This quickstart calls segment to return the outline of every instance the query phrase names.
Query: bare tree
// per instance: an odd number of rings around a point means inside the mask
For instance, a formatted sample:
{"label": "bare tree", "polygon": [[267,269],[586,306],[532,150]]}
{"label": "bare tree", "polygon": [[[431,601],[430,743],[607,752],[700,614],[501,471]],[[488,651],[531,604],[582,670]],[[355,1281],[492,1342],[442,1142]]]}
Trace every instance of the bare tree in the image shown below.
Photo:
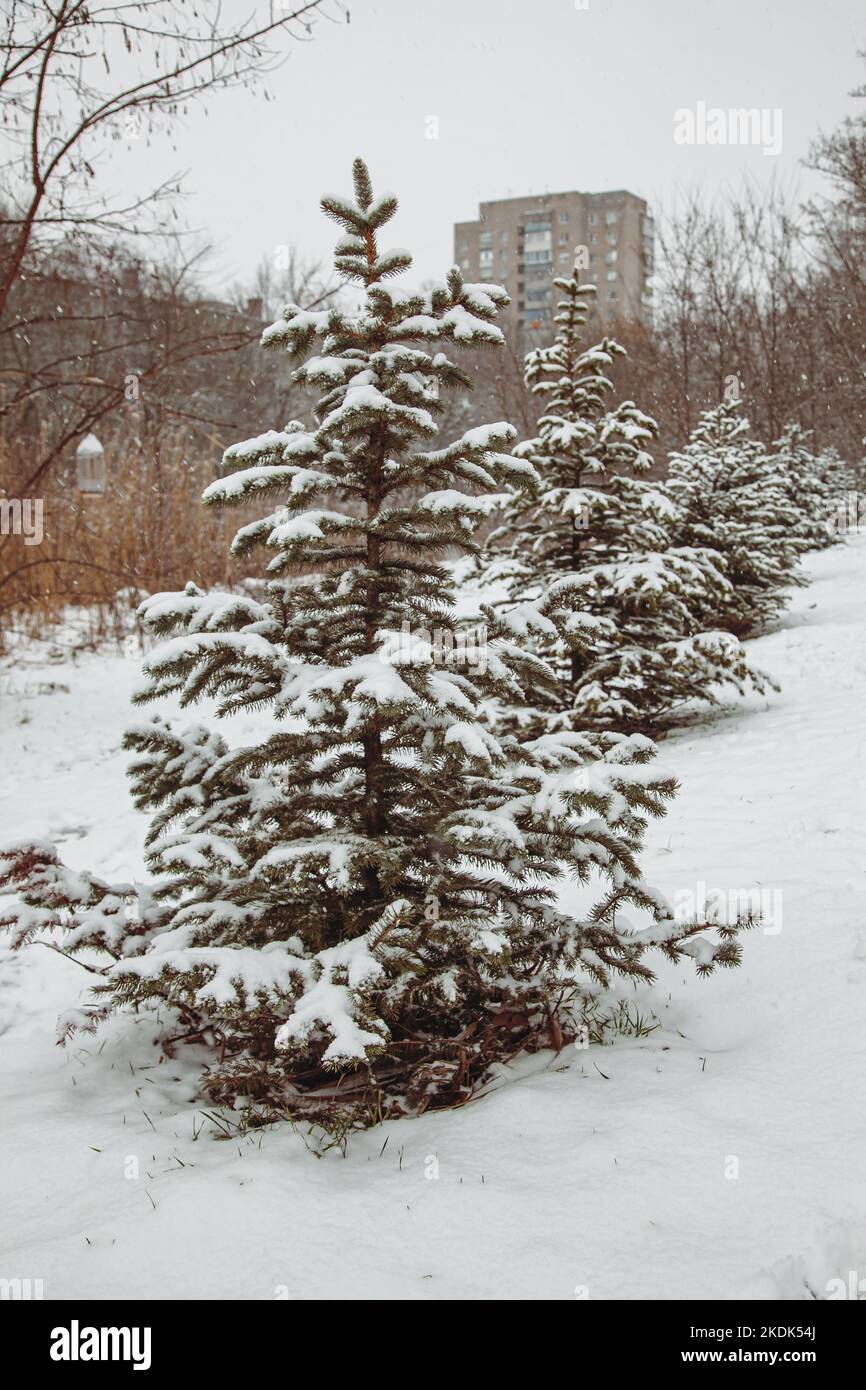
{"label": "bare tree", "polygon": [[[21,603],[23,575],[41,583],[47,567],[66,566],[67,580],[52,572],[49,585],[56,596],[79,582],[81,568],[97,566],[120,582],[152,585],[190,559],[190,548],[178,548],[178,516],[183,543],[196,532],[193,505],[222,450],[229,442],[256,429],[264,415],[281,424],[306,408],[306,394],[292,382],[291,364],[279,354],[262,354],[257,347],[263,326],[260,300],[238,289],[229,303],[207,298],[198,274],[201,255],[181,256],[178,247],[157,266],[146,266],[113,245],[96,249],[62,241],[41,257],[31,252],[28,273],[16,281],[9,324],[0,326],[0,484],[16,497],[49,496],[53,531],[62,523],[72,545],[45,548],[35,557],[14,534],[0,536],[0,612]],[[111,461],[110,505],[135,540],[133,554],[117,555],[116,573],[106,555],[90,548],[72,470],[72,448],[97,426]],[[327,303],[333,291],[311,264],[293,288],[304,307]],[[135,500],[144,487],[149,496]]]}
{"label": "bare tree", "polygon": [[[866,237],[866,114],[861,110],[846,119],[830,135],[822,135],[813,143],[807,165],[827,177],[830,187],[829,195],[812,199],[806,209],[813,268],[807,287],[811,294],[820,296],[822,307],[822,344],[825,373],[822,385],[824,405],[836,415],[847,416],[850,422],[847,444],[852,457],[866,432]],[[866,83],[850,93],[858,101],[866,101]]]}
{"label": "bare tree", "polygon": [[[0,161],[0,450],[4,486],[25,497],[67,485],[71,448],[95,427],[118,439],[128,434],[131,397],[139,418],[125,445],[128,452],[146,443],[149,477],[161,496],[163,451],[197,444],[210,457],[223,426],[234,435],[251,392],[246,351],[261,333],[260,317],[206,299],[195,280],[202,251],[191,252],[164,210],[181,192],[176,175],[142,192],[126,206],[99,193],[95,166],[111,141],[151,133],[214,91],[260,82],[282,61],[288,42],[310,42],[316,21],[348,19],[342,0],[258,3],[240,23],[235,7],[161,0],[98,4],[75,0],[9,0],[0,15],[0,108],[5,152]],[[0,585],[6,589],[21,563],[4,553]],[[129,250],[136,235],[159,262],[152,268]],[[27,573],[61,559],[25,556]],[[244,390],[231,391],[231,362],[244,379]],[[0,551],[16,550],[13,536],[2,536]],[[64,563],[85,564],[77,549]]]}
{"label": "bare tree", "polygon": [[349,18],[341,0],[300,0],[290,12],[285,4],[271,3],[240,22],[220,4],[181,3],[177,0],[131,0],[127,3],[90,3],[86,0],[9,0],[0,19],[0,116],[10,153],[1,166],[7,204],[0,220],[4,265],[0,282],[0,319],[6,310],[11,289],[22,268],[33,236],[39,232],[128,234],[132,228],[153,233],[156,226],[142,215],[179,190],[176,176],[145,192],[128,206],[117,205],[95,191],[95,166],[103,142],[138,133],[187,110],[187,105],[211,91],[247,84],[271,71],[282,58],[278,40],[308,41],[316,18]]}
{"label": "bare tree", "polygon": [[692,194],[682,210],[661,220],[662,265],[657,333],[662,359],[667,361],[668,407],[662,414],[673,417],[674,442],[679,448],[691,430],[700,411],[727,399],[743,399],[756,431],[772,440],[792,418],[814,427],[817,360],[815,335],[821,306],[805,294],[807,263],[800,224],[802,220],[796,198],[773,185],[762,191],[745,182],[739,195],[708,205]]}

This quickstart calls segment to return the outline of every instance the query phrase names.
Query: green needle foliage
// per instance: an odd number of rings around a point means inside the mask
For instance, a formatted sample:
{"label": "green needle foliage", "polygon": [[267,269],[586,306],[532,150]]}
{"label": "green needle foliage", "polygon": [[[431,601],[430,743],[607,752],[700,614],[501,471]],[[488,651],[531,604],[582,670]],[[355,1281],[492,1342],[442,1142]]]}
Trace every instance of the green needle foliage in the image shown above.
{"label": "green needle foliage", "polygon": [[[668,488],[676,507],[676,534],[681,545],[712,546],[721,556],[728,585],[709,595],[701,608],[706,621],[720,624],[741,638],[759,634],[781,615],[789,600],[791,589],[807,583],[798,563],[804,546],[803,523],[806,512],[788,475],[791,464],[784,443],[779,453],[768,452],[762,443],[754,439],[737,402],[725,402],[702,415],[685,448],[670,457]],[[787,449],[795,440],[789,435]]]}
{"label": "green needle foliage", "polygon": [[[507,423],[471,429],[449,444],[435,442],[443,396],[471,385],[450,353],[503,343],[494,319],[507,296],[495,286],[465,285],[456,269],[427,294],[406,293],[390,282],[411,264],[408,252],[382,250],[379,235],[397,211],[393,195],[374,196],[366,166],[357,160],[352,198],[328,196],[321,207],[342,228],[335,265],[360,291],[360,307],[309,312],[290,304],[263,343],[296,361],[295,380],[321,392],[311,425],[295,422],[228,449],[223,474],[204,494],[209,507],[264,501],[271,510],[237,531],[234,554],[261,557],[267,574],[264,599],[188,588],[146,600],[143,619],[164,641],[148,657],[140,704],[172,694],[185,706],[211,698],[220,717],[251,708],[262,712],[261,738],[240,746],[199,725],[175,728],[158,717],[135,725],[127,735],[135,804],[153,814],[147,844],[152,884],[115,886],[63,868],[51,846],[31,842],[5,847],[5,884],[21,891],[4,918],[18,945],[49,928],[64,928],[67,950],[103,952],[95,1001],[62,1021],[63,1030],[94,1023],[118,1005],[170,1004],[192,1036],[215,1045],[203,1085],[216,1101],[312,1118],[336,1132],[387,1115],[461,1102],[489,1076],[492,1065],[524,1049],[560,1045],[573,1034],[583,993],[618,976],[649,980],[648,951],[691,960],[700,973],[739,961],[738,928],[675,920],[666,902],[643,881],[638,862],[648,818],[662,814],[675,782],[648,767],[653,745],[615,732],[547,734],[525,743],[490,732],[481,711],[490,702],[520,703],[525,689],[556,677],[524,642],[526,632],[550,631],[552,620],[531,604],[489,621],[482,644],[466,645],[447,557],[477,551],[473,531],[502,491],[533,476],[532,464],[509,453],[516,433]],[[572,911],[562,901],[569,884],[585,885],[586,906]],[[643,931],[629,923],[628,910],[644,915]]]}
{"label": "green needle foliage", "polygon": [[709,536],[685,543],[676,538],[677,509],[663,485],[646,480],[657,424],[628,400],[611,409],[609,372],[625,349],[609,338],[587,349],[580,346],[586,308],[595,288],[579,285],[576,275],[554,281],[561,293],[554,344],[527,355],[525,381],[543,404],[536,437],[520,444],[515,453],[533,464],[535,475],[513,487],[488,545],[487,583],[505,589],[505,605],[535,601],[543,611],[572,608],[552,639],[541,639],[536,650],[554,666],[559,680],[552,689],[541,685],[526,708],[500,709],[497,719],[532,731],[574,728],[622,729],[654,734],[698,702],[714,704],[723,686],[764,688],[767,678],[750,667],[739,641],[731,632],[710,628],[704,618],[716,595],[731,590],[722,561]]}

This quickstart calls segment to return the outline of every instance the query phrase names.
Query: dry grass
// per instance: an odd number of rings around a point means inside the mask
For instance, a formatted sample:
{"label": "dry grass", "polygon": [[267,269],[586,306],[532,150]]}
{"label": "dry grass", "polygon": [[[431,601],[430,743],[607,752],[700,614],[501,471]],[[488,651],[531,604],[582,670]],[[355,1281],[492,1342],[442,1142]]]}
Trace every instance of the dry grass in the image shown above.
{"label": "dry grass", "polygon": [[[235,529],[245,518],[208,509],[201,502],[201,493],[214,476],[223,445],[216,438],[197,445],[194,457],[182,436],[163,435],[156,446],[140,437],[132,421],[103,436],[107,461],[106,492],[86,495],[77,489],[74,461],[56,475],[42,495],[44,536],[40,544],[26,544],[23,535],[0,535],[0,640],[12,630],[29,637],[44,636],[70,606],[91,611],[95,639],[128,631],[129,611],[145,593],[181,588],[190,578],[203,587],[236,583],[244,574],[227,552]],[[20,490],[36,448],[0,438],[3,466],[0,487],[7,498],[24,497]]]}

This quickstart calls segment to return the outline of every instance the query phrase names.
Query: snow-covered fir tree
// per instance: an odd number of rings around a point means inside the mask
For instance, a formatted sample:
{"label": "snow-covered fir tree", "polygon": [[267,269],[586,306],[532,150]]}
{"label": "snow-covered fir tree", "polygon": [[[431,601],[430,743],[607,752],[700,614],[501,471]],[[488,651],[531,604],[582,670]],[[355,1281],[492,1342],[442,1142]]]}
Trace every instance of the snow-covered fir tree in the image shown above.
{"label": "snow-covered fir tree", "polygon": [[816,468],[825,490],[827,498],[829,525],[833,536],[841,540],[847,533],[863,524],[866,519],[866,459],[855,464],[842,459],[836,447],[829,446],[821,451],[816,460]]}
{"label": "snow-covered fir tree", "polygon": [[[299,362],[294,380],[321,393],[310,426],[294,423],[227,449],[224,474],[204,494],[210,507],[268,502],[267,514],[240,526],[233,553],[267,559],[267,597],[187,589],[146,600],[143,621],[164,640],[148,657],[140,703],[175,694],[184,706],[212,697],[221,716],[252,709],[271,714],[260,740],[240,747],[200,725],[174,727],[157,716],[129,730],[135,803],[154,814],[146,843],[154,882],[137,888],[65,869],[50,845],[28,842],[4,850],[5,885],[19,888],[21,901],[1,914],[18,945],[53,927],[65,931],[65,951],[99,950],[106,956],[93,1001],[63,1019],[62,1030],[96,1023],[111,1008],[154,1002],[178,1011],[189,1035],[215,1044],[204,1086],[221,1103],[249,1102],[336,1126],[453,1102],[470,1094],[497,1059],[573,1037],[582,996],[615,976],[651,979],[646,952],[691,960],[701,974],[739,960],[738,924],[683,923],[642,879],[639,858],[647,817],[660,815],[676,784],[647,765],[654,750],[646,738],[575,732],[520,743],[485,726],[480,709],[493,699],[518,704],[523,686],[554,677],[524,646],[525,634],[552,633],[552,620],[532,604],[516,607],[467,650],[446,557],[473,551],[473,531],[497,494],[531,474],[531,463],[510,456],[515,431],[504,423],[471,429],[450,443],[435,442],[443,393],[469,385],[449,350],[502,345],[496,312],[508,299],[497,286],[464,284],[457,269],[425,296],[391,287],[391,278],[411,265],[407,252],[381,249],[379,237],[398,206],[392,194],[374,197],[366,167],[358,160],[352,198],[325,197],[321,206],[341,227],[336,269],[359,290],[359,307],[310,312],[290,304],[263,342]],[[570,879],[593,888],[594,904],[577,916],[560,906],[559,893]],[[622,448],[638,416],[623,412]],[[646,915],[642,931],[629,922],[629,910]]]}
{"label": "snow-covered fir tree", "polygon": [[782,457],[755,440],[737,402],[727,401],[702,414],[684,449],[671,454],[667,488],[676,508],[675,534],[680,544],[711,547],[722,556],[728,585],[712,593],[703,612],[705,619],[743,637],[759,634],[780,615],[789,601],[791,588],[807,583],[798,563],[803,547],[798,534],[799,515],[787,488]]}
{"label": "snow-covered fir tree", "polygon": [[708,631],[702,618],[713,593],[729,589],[720,558],[709,545],[677,545],[672,534],[673,505],[664,488],[646,479],[653,462],[648,451],[658,427],[630,401],[608,407],[612,384],[607,374],[624,349],[610,338],[586,349],[581,346],[583,324],[594,286],[581,286],[576,275],[553,281],[562,294],[556,315],[557,333],[552,345],[527,354],[526,383],[543,404],[537,436],[517,446],[515,455],[532,463],[536,476],[520,479],[503,507],[501,524],[489,537],[486,582],[505,591],[505,604],[534,601],[557,621],[556,637],[540,639],[538,649],[557,671],[556,687],[539,686],[527,708],[498,710],[497,719],[535,729],[600,727],[655,732],[696,700],[713,702],[724,684],[743,690],[748,681],[762,689],[766,678],[750,668],[739,641],[727,631]]}
{"label": "snow-covered fir tree", "polygon": [[813,435],[798,424],[790,423],[770,448],[781,469],[781,484],[797,519],[793,538],[803,551],[826,548],[841,538],[833,524],[834,499],[832,491],[825,477],[821,459],[813,451],[811,443]]}

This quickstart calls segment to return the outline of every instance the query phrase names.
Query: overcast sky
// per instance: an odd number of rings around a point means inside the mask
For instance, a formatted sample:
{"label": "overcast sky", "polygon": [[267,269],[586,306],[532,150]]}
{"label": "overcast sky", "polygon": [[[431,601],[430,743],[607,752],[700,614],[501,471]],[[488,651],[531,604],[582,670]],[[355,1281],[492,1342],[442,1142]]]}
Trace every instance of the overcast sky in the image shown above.
{"label": "overcast sky", "polygon": [[[479,200],[548,190],[624,188],[667,206],[678,190],[702,187],[708,194],[738,185],[744,174],[806,193],[816,186],[799,164],[818,129],[828,130],[856,106],[846,93],[866,76],[855,50],[866,48],[866,4],[859,0],[587,0],[502,0],[350,0],[351,23],[319,23],[312,43],[290,45],[288,61],[269,79],[272,102],[242,91],[218,94],[147,148],[142,140],[113,156],[104,177],[119,190],[186,169],[186,220],[215,245],[211,279],[222,286],[251,277],[257,263],[278,244],[295,243],[305,254],[330,257],[335,231],[317,209],[323,191],[350,192],[350,160],[359,153],[368,161],[376,190],[395,190],[402,205],[389,242],[412,250],[418,280],[441,274],[452,261],[452,223],[475,217]],[[767,156],[760,146],[688,146],[674,142],[674,111],[701,103],[720,108],[756,107],[782,111],[782,153]],[[248,12],[245,0],[228,0],[224,9]]]}

